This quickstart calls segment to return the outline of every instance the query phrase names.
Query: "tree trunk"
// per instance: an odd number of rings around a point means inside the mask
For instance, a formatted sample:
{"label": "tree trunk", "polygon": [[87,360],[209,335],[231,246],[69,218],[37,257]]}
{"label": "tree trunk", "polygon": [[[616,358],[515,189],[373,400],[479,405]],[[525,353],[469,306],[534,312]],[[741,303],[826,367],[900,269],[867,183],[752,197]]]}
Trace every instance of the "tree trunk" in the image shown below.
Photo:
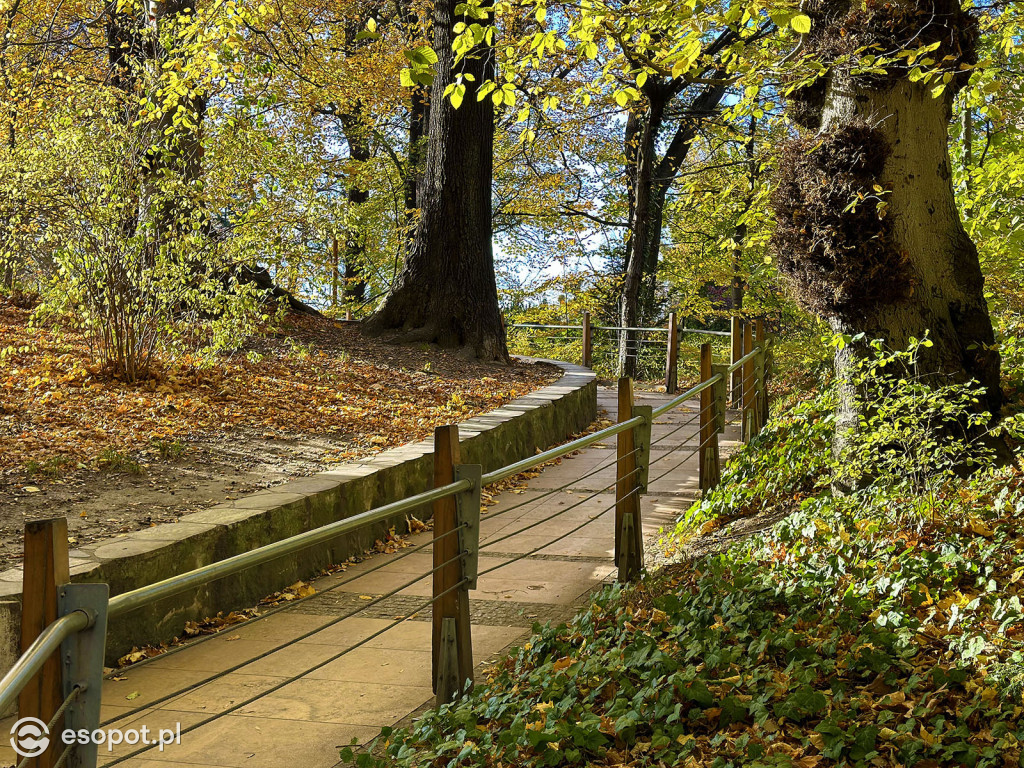
{"label": "tree trunk", "polygon": [[[681,81],[658,80],[651,78],[643,90],[647,106],[642,114],[630,114],[627,120],[625,140],[626,174],[629,184],[629,212],[622,298],[620,305],[620,324],[625,327],[636,327],[642,323],[653,321],[665,203],[668,192],[688,154],[702,123],[716,114],[725,92],[724,86],[711,86],[693,96],[660,161],[657,155],[658,139],[665,122],[666,109],[683,85]],[[639,336],[635,331],[623,331],[620,336],[618,359],[619,376],[636,377]]]}
{"label": "tree trunk", "polygon": [[[193,124],[188,125],[176,119],[175,110],[166,110],[161,114],[156,127],[156,140],[149,175],[150,194],[158,199],[156,215],[156,231],[161,238],[198,230],[208,231],[206,207],[202,199],[203,155],[203,127],[207,106],[207,95],[193,92],[182,96],[176,106],[186,111]],[[187,0],[170,0],[156,4],[155,21],[158,38],[153,44],[151,53],[157,67],[162,67],[168,59],[181,57],[182,53],[176,46],[186,42],[181,27],[189,22],[192,7]],[[168,176],[175,177],[182,186],[170,194],[160,188],[169,181]],[[159,38],[163,38],[171,43],[170,49],[165,48]]]}
{"label": "tree trunk", "polygon": [[[16,281],[17,251],[14,240],[10,219],[21,205],[19,200],[13,198],[0,207],[0,264],[2,268],[2,287],[8,291],[13,291]],[[15,92],[8,63],[8,51],[13,40],[13,32],[14,21],[20,9],[21,0],[16,0],[4,12],[2,16],[3,23],[0,27],[0,83],[9,95]],[[16,99],[7,99],[4,107],[3,122],[7,128],[4,142],[8,150],[12,153],[17,149],[18,105]]]}
{"label": "tree trunk", "polygon": [[[661,126],[665,102],[654,93],[654,98],[648,97],[644,113],[640,115],[630,114],[627,120],[626,137],[627,176],[630,182],[629,211],[624,278],[620,308],[620,325],[626,329],[637,327],[640,319],[639,305],[645,267],[649,262],[648,250],[650,246],[651,204],[652,179],[655,165],[656,138]],[[619,376],[636,378],[637,370],[639,336],[635,331],[622,330],[619,339],[618,362]]]}
{"label": "tree trunk", "polygon": [[[733,251],[733,277],[731,283],[731,293],[730,308],[733,314],[739,314],[742,309],[746,284],[743,275],[743,266],[744,246],[748,233],[748,226],[744,221],[740,221],[734,229],[733,240],[735,244]],[[758,167],[756,156],[755,141],[757,129],[757,119],[751,116],[748,128],[748,138],[744,145],[744,150],[747,161],[747,170],[748,192],[740,214],[741,218],[749,212],[753,204],[753,197],[756,190]]]}
{"label": "tree trunk", "polygon": [[429,123],[429,114],[428,95],[423,87],[416,86],[411,93],[406,167],[403,180],[404,198],[409,224],[415,223],[415,211],[419,206],[419,191],[422,186],[427,135]]}
{"label": "tree trunk", "polygon": [[[906,348],[910,338],[928,334],[934,345],[921,351],[920,369],[942,381],[975,379],[987,390],[983,406],[995,413],[1003,401],[999,383],[1000,360],[984,295],[984,280],[975,247],[963,228],[954,199],[948,137],[956,80],[936,99],[930,94],[931,85],[910,82],[906,72],[894,65],[883,75],[867,75],[836,66],[828,79],[818,134],[790,146],[784,153],[782,181],[775,199],[778,227],[774,243],[780,270],[788,277],[802,303],[826,319],[836,332],[884,339],[891,348]],[[955,44],[956,50],[940,48],[934,58],[969,59],[974,20],[960,12],[959,0],[929,0],[915,4],[906,0],[865,12],[858,3],[834,2],[821,4],[818,39],[832,43],[844,36],[863,46],[878,29],[895,30],[922,45],[934,39]],[[841,397],[836,432],[856,426],[860,413],[851,377],[862,347],[852,344],[834,356]]]}
{"label": "tree trunk", "polygon": [[477,87],[493,77],[493,60],[486,48],[475,50],[462,64],[475,80],[466,83],[464,102],[455,110],[443,92],[454,81],[452,48],[456,1],[440,0],[433,5],[434,49],[438,55],[437,74],[432,85],[429,115],[429,136],[418,226],[410,252],[393,290],[368,324],[368,330],[404,329],[403,340],[433,342],[483,359],[509,361],[498,301],[492,251],[491,196],[494,119],[492,99],[477,100]]}
{"label": "tree trunk", "polygon": [[[933,98],[925,86],[905,80],[886,92],[833,88],[827,98],[822,130],[826,132],[856,119],[874,119],[891,152],[879,176],[879,185],[890,191],[887,217],[892,223],[892,237],[896,251],[907,256],[905,279],[913,290],[905,299],[863,307],[861,317],[836,317],[829,320],[835,331],[884,338],[892,348],[905,348],[911,337],[921,338],[927,331],[935,346],[924,350],[924,370],[977,380],[987,389],[986,407],[997,412],[1003,400],[999,384],[1000,358],[993,349],[994,335],[984,295],[984,280],[975,246],[964,230],[955,202],[948,145],[948,126],[951,115],[951,98]],[[850,364],[849,356],[837,355],[836,364],[843,369]],[[844,423],[857,416],[847,408],[841,415]]]}
{"label": "tree trunk", "polygon": [[[347,188],[347,200],[352,214],[357,214],[358,210],[369,198],[369,193],[362,178],[365,163],[369,161],[371,153],[367,132],[361,118],[362,109],[358,104],[352,113],[340,116],[342,127],[349,149],[349,159],[354,165]],[[344,257],[345,275],[344,297],[348,302],[364,302],[367,284],[364,275],[365,244],[364,235],[359,226],[347,228],[345,235],[345,253]]]}

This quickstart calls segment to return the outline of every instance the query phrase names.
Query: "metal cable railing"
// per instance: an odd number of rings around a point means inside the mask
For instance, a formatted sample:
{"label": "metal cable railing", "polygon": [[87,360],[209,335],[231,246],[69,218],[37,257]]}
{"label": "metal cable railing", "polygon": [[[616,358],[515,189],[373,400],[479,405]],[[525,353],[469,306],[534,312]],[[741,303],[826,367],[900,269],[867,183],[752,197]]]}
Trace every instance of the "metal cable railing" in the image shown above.
{"label": "metal cable railing", "polygon": [[565,539],[595,521],[608,512],[614,509],[623,500],[640,494],[640,488],[634,488],[625,496],[595,515],[586,519],[581,523],[538,547],[523,553],[517,554],[505,561],[480,572],[480,576],[486,575],[526,558],[536,554]]}
{"label": "metal cable railing", "polygon": [[[164,695],[101,723],[102,727],[132,716],[145,709],[154,707],[207,684],[223,676],[240,670],[288,647],[296,642],[300,642],[355,616],[395,595],[461,558],[461,554],[386,593],[361,604],[358,608],[335,618],[316,628],[277,645],[272,648],[182,688]],[[307,600],[316,598],[347,585],[393,563],[400,558],[391,558],[383,561],[378,565],[306,598]],[[465,526],[458,526],[414,549],[420,551],[451,535],[458,533]],[[282,609],[294,607],[300,601],[293,601],[280,608]],[[179,652],[195,645],[191,643],[177,649]],[[273,615],[269,612],[259,618]],[[166,654],[152,658],[166,657]]]}
{"label": "metal cable railing", "polygon": [[[287,678],[267,689],[193,724],[181,729],[182,735],[192,732],[221,718],[248,706],[330,664],[368,643],[429,607],[446,595],[464,586],[464,582],[459,582],[434,596],[403,616],[348,647],[298,674]],[[117,765],[147,752],[156,745],[150,744],[115,759],[105,764],[105,768]],[[416,579],[417,581],[431,574],[425,574]]]}
{"label": "metal cable railing", "polygon": [[572,504],[546,517],[527,525],[521,529],[495,539],[491,539],[478,547],[481,551],[533,529],[540,525],[545,524],[559,517],[617,486],[623,479],[630,479],[642,470],[638,467],[632,470],[621,478]]}
{"label": "metal cable railing", "polygon": [[[494,520],[508,513],[524,507],[534,505],[553,495],[566,490],[584,480],[609,469],[618,462],[622,460],[621,457],[616,456],[609,461],[570,481],[555,488],[549,489],[536,496],[524,500],[512,506],[488,513],[487,520]],[[641,449],[635,449],[629,453],[630,458],[639,454]]]}
{"label": "metal cable railing", "polygon": [[[373,566],[327,587],[313,594],[291,600],[273,607],[246,621],[230,625],[233,631],[251,626],[280,613],[312,600],[320,599],[323,595],[340,589],[355,581],[431,547],[438,541],[458,533],[464,526],[459,526],[418,545],[408,547]],[[219,632],[198,637],[188,642],[168,649],[162,653],[141,660],[130,665],[133,670],[153,662],[193,648],[197,645],[218,638]],[[123,670],[114,670],[105,675],[105,679],[112,679],[121,674]],[[306,638],[300,637],[268,652],[272,653],[282,649],[291,643]],[[325,625],[313,632],[317,632],[329,625]],[[122,719],[125,715],[121,715],[114,719]],[[108,719],[103,725],[114,721]],[[251,663],[251,659],[240,666]],[[221,671],[218,675],[227,674]]]}
{"label": "metal cable railing", "polygon": [[472,484],[467,480],[460,480],[300,534],[281,540],[113,597],[109,601],[108,616],[112,618],[151,603],[209,583],[219,578],[235,574],[250,567],[261,565],[281,556],[298,552],[320,543],[328,542],[342,535],[390,518],[471,488]]}
{"label": "metal cable railing", "polygon": [[669,313],[667,325],[662,327],[610,325],[599,325],[592,323],[590,313],[584,311],[579,324],[516,323],[508,326],[510,342],[522,352],[529,354],[553,354],[563,359],[572,358],[607,375],[620,368],[621,357],[625,357],[626,365],[644,379],[657,379],[664,373],[666,388],[670,391],[674,389],[678,374],[679,349],[684,339],[689,336],[709,337],[715,339],[732,336],[732,332],[679,327],[674,313]]}
{"label": "metal cable railing", "polygon": [[703,418],[714,409],[714,403],[702,408],[696,412],[694,416],[689,419],[667,433],[657,438],[652,440],[651,447],[657,445],[665,441],[687,427]]}
{"label": "metal cable railing", "polygon": [[[460,681],[472,676],[472,658],[466,658],[460,637],[469,632],[468,595],[481,577],[550,548],[615,509],[615,550],[620,579],[633,580],[643,569],[643,538],[640,523],[640,498],[654,484],[700,455],[699,481],[703,490],[717,483],[719,468],[718,436],[737,422],[727,417],[729,401],[739,406],[738,423],[743,441],[757,433],[766,414],[766,345],[760,329],[756,343],[747,329],[738,352],[735,337],[731,365],[713,366],[709,343],[701,347],[700,382],[655,409],[634,404],[631,381],[620,380],[620,422],[485,474],[480,468],[456,463],[457,450],[434,450],[435,471],[436,487],[368,511],[109,598],[105,584],[61,585],[55,619],[43,629],[0,682],[0,709],[9,710],[22,689],[32,681],[45,679],[55,651],[67,648],[67,665],[57,665],[57,674],[64,691],[63,702],[48,715],[50,729],[62,721],[92,728],[103,727],[176,699],[373,608],[427,578],[433,577],[432,597],[402,617],[299,674],[181,730],[185,734],[251,704],[338,659],[429,607],[434,611],[433,645],[438,702],[446,701],[463,689]],[[340,579],[316,594],[270,609],[252,620],[259,621],[302,602],[341,588],[410,555],[432,548],[434,567],[309,631],[217,672],[148,701],[130,712],[100,723],[99,706],[106,621],[220,580],[332,541],[349,533],[389,521],[428,504],[433,506],[434,530],[431,537],[384,561]],[[487,521],[539,502],[615,466],[616,478],[568,505],[480,542],[481,489],[612,438],[616,437],[616,455],[566,483],[494,513]],[[480,572],[479,554],[561,517],[614,490],[614,502],[559,533]],[[654,420],[677,409],[685,419],[652,441]],[[650,450],[689,428],[697,432],[678,441],[652,459]],[[457,448],[457,426],[439,428],[435,438]],[[108,764],[115,765],[140,755],[155,745],[149,744]],[[57,758],[57,766],[68,760],[77,747],[71,744]],[[609,329],[651,332],[659,329]],[[181,652],[195,643],[168,652]],[[700,405],[687,404],[699,396]]]}

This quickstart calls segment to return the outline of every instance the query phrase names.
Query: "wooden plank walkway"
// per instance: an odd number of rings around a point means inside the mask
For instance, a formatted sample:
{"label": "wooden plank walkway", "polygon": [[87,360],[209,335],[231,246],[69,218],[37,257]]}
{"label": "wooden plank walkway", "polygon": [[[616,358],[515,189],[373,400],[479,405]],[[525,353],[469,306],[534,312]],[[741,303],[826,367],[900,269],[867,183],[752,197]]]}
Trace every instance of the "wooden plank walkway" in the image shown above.
{"label": "wooden plank walkway", "polygon": [[[389,630],[387,626],[431,598],[429,577],[364,610],[360,615],[325,628],[328,623],[426,573],[433,566],[429,549],[402,558],[381,555],[313,583],[320,594],[273,616],[236,628],[127,670],[105,683],[103,717],[109,728],[140,729],[186,728],[255,695],[277,688],[256,701],[182,736],[180,743],[117,762],[139,746],[100,747],[100,766],[115,763],[131,768],[278,768],[282,765],[322,768],[338,765],[338,749],[353,742],[367,743],[384,727],[399,723],[432,702],[429,608]],[[472,636],[477,669],[526,639],[534,622],[568,620],[595,590],[614,578],[614,512],[615,445],[612,439],[548,467],[523,488],[501,494],[482,517],[480,571],[505,563],[505,567],[480,577],[477,589],[471,592]],[[697,490],[697,456],[692,457],[652,484],[642,503],[644,537],[648,547],[691,504]],[[697,445],[697,423],[670,434],[695,414],[699,404],[694,401],[654,422],[651,479],[669,470]],[[246,666],[149,708],[149,703],[249,660]],[[349,646],[387,629],[364,645],[319,669],[312,669]],[[599,407],[615,415],[615,391],[599,390]],[[664,394],[637,393],[637,403],[656,406],[668,400]],[[381,563],[381,556],[395,561],[329,592],[331,587]],[[524,555],[579,526],[579,530],[535,554]],[[735,430],[730,427],[722,441],[724,455],[735,442]],[[0,764],[15,764],[10,746],[0,752]],[[274,653],[272,648],[309,633],[313,634]],[[413,545],[430,540],[430,532],[410,537]],[[524,533],[514,533],[531,523],[540,523]]]}

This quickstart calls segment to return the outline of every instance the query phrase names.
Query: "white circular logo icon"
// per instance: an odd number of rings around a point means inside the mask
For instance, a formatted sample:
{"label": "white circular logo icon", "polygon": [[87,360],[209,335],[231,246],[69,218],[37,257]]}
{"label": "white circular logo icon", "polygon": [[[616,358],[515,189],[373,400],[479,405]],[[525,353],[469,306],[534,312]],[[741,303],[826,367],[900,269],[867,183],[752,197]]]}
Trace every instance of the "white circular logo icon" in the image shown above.
{"label": "white circular logo icon", "polygon": [[46,724],[34,717],[26,717],[15,722],[11,730],[11,743],[14,750],[19,756],[32,758],[41,755],[49,745],[48,729]]}

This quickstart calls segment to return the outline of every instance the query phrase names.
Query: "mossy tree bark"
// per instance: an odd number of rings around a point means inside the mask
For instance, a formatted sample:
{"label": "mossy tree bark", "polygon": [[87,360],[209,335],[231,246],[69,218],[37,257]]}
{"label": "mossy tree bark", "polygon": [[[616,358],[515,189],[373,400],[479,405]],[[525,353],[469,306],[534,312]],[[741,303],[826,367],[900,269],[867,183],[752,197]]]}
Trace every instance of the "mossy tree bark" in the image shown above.
{"label": "mossy tree bark", "polygon": [[[891,63],[884,74],[857,72],[843,56],[873,44],[884,51],[942,41],[934,59],[953,56],[954,66],[972,60],[976,23],[954,0],[896,1],[884,5],[818,0],[810,4],[816,28],[810,39],[812,55],[820,54],[832,67],[826,81],[808,94],[798,93],[795,111],[803,125],[817,129],[816,135],[795,142],[784,151],[783,176],[775,201],[778,228],[774,241],[780,270],[789,278],[798,300],[841,333],[884,339],[891,348],[906,348],[910,338],[928,335],[935,345],[922,351],[921,371],[937,380],[977,380],[986,390],[985,408],[997,412],[1002,399],[999,383],[1000,360],[984,295],[984,281],[976,248],[964,230],[954,198],[948,137],[956,79],[937,98],[931,93],[934,83],[911,82],[906,69]],[[856,426],[860,414],[856,393],[850,381],[863,346],[851,345],[836,353],[835,365],[842,392],[837,433]]]}
{"label": "mossy tree bark", "polygon": [[456,110],[444,95],[445,88],[454,81],[452,44],[456,19],[454,0],[434,2],[433,47],[439,58],[430,98],[428,143],[420,203],[421,212],[410,253],[391,293],[366,326],[370,332],[401,328],[401,340],[435,343],[484,360],[509,361],[497,294],[492,247],[491,195],[494,119],[492,99],[477,100],[476,88],[493,77],[493,60],[488,49],[478,49],[461,63],[475,79],[467,82],[463,104]]}

